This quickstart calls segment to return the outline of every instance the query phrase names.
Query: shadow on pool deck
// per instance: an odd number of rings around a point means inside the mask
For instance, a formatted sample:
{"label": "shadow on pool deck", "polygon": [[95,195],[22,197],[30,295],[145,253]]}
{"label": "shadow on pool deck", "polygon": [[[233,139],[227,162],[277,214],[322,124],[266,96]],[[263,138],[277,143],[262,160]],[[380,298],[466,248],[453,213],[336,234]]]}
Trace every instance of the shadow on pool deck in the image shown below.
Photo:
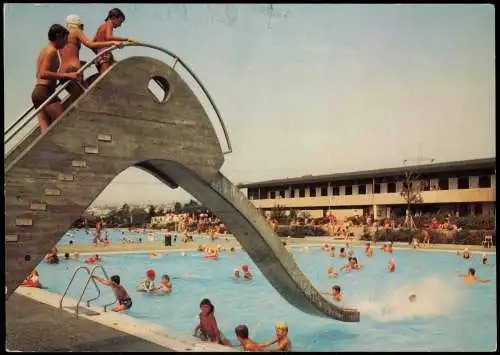
{"label": "shadow on pool deck", "polygon": [[68,312],[62,312],[55,308],[14,293],[6,303],[6,346],[8,350],[47,352],[66,352],[70,351],[81,352],[85,351],[104,352],[172,352],[172,350],[142,339],[116,330],[83,318],[77,320],[73,314]]}

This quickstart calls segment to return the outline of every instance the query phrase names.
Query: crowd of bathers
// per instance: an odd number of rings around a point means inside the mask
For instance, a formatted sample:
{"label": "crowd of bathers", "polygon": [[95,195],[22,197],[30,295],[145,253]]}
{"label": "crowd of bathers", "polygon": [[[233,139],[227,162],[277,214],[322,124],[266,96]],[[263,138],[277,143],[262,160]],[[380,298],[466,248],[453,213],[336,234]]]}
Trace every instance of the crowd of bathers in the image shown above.
{"label": "crowd of bathers", "polygon": [[[250,339],[248,327],[244,324],[240,324],[235,327],[235,334],[240,346],[247,351],[278,351],[291,350],[291,342],[288,336],[288,327],[285,323],[276,324],[276,333],[274,338],[266,342],[258,343]],[[194,336],[203,340],[227,346],[232,344],[223,334],[218,327],[215,315],[215,307],[209,299],[203,299],[200,304],[199,322],[194,330]],[[161,276],[160,283],[156,285],[156,272],[152,269],[147,269],[145,278],[137,286],[136,291],[152,294],[170,294],[174,288],[170,279],[179,279],[183,277],[171,277],[165,273]],[[359,262],[348,242],[345,247],[339,247],[338,254],[336,245],[325,244],[320,248],[332,257],[346,260],[345,264],[340,267],[338,271],[345,272],[361,271],[365,266]],[[93,275],[94,280],[110,287],[116,296],[117,304],[112,310],[119,312],[130,309],[133,304],[130,296],[121,283],[120,276],[114,275],[107,280]],[[197,248],[198,252],[204,252],[207,260],[218,260],[220,252],[227,252],[230,256],[235,254],[235,248],[226,249],[219,245],[211,247],[200,244]],[[252,280],[253,276],[249,269],[248,264],[244,264],[232,270],[232,276],[234,280],[242,279],[248,281]],[[331,291],[320,293],[330,296],[333,302],[344,302],[345,299],[340,285],[336,284],[331,287]],[[39,278],[39,273],[34,269],[21,285],[28,287],[42,287]],[[476,274],[476,270],[471,267],[466,275],[459,275],[467,283],[475,282],[488,284],[489,280],[480,279]],[[57,249],[53,248],[45,257],[45,263],[59,263]],[[366,257],[371,258],[375,255],[373,246],[368,241],[365,245],[363,252]],[[474,255],[466,248],[462,251],[457,251],[457,256],[469,261]],[[85,258],[84,263],[96,263],[104,261],[98,254]],[[327,267],[327,278],[336,278],[338,274],[331,263]],[[393,274],[396,270],[395,258],[391,256],[386,271]],[[380,250],[385,253],[393,254],[393,244],[389,243],[381,246]],[[65,253],[64,260],[78,260],[78,253]],[[488,265],[488,257],[486,253],[482,253],[480,258],[481,264]],[[413,303],[417,301],[417,295],[413,293],[409,295],[408,300]],[[157,257],[156,253],[150,253],[150,257]],[[308,252],[307,246],[300,250]],[[277,346],[269,348],[272,344],[277,344]],[[183,251],[182,256],[187,255]]]}
{"label": "crowd of bathers", "polygon": [[[128,44],[137,43],[134,39],[115,36],[112,31],[121,26],[125,20],[125,15],[120,9],[115,8],[110,11],[102,24],[97,28],[93,40],[89,40],[84,31],[84,25],[78,15],[69,15],[66,19],[66,26],[55,24],[51,25],[48,32],[48,43],[40,52],[37,59],[36,83],[31,96],[34,107],[38,108],[54,94],[58,83],[63,83],[71,81],[66,88],[70,95],[64,103],[56,96],[49,101],[41,110],[38,117],[41,130],[45,131],[84,91],[98,76],[106,71],[114,62],[113,54],[106,49],[115,46],[121,47]],[[80,69],[86,63],[80,59],[80,51],[82,44],[97,54],[102,53],[95,63],[99,74],[91,77],[84,81]]]}

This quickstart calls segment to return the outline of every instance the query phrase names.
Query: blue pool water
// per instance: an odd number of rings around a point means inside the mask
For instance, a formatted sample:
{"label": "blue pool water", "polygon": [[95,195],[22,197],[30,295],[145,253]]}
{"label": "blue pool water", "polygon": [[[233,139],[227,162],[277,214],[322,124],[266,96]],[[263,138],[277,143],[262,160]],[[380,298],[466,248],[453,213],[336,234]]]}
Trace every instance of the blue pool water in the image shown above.
{"label": "blue pool water", "polygon": [[[287,322],[294,350],[319,351],[489,351],[496,349],[496,256],[490,254],[488,266],[480,265],[478,256],[467,262],[450,252],[427,252],[396,249],[392,255],[375,250],[375,258],[364,258],[361,248],[355,248],[356,257],[366,268],[350,273],[340,272],[336,279],[326,278],[326,267],[331,262],[337,271],[345,260],[331,257],[316,246],[306,251],[294,247],[293,253],[297,263],[318,289],[327,291],[333,284],[341,284],[346,300],[346,305],[358,307],[361,312],[361,323],[344,323],[305,314],[286,303],[261,274],[245,252],[239,251],[233,256],[223,252],[219,261],[204,260],[202,253],[191,252],[184,256],[174,252],[153,260],[146,253],[138,254],[105,255],[103,263],[109,275],[118,273],[133,300],[133,308],[127,312],[130,316],[162,325],[176,331],[191,333],[197,324],[200,300],[207,296],[216,307],[215,314],[222,332],[234,342],[234,327],[241,323],[247,324],[255,341],[265,341],[273,338],[275,322]],[[79,262],[63,261],[58,265],[40,264],[39,269],[42,283],[51,291],[62,294],[75,268],[83,263],[83,257]],[[173,281],[174,290],[171,295],[163,296],[136,293],[135,289],[148,267],[153,267],[158,277],[163,273],[185,278]],[[247,262],[255,277],[253,281],[234,281],[231,277],[232,269]],[[470,266],[476,267],[478,277],[492,280],[489,284],[464,284],[458,273],[465,273]],[[69,293],[77,299],[85,278],[82,272]],[[391,255],[396,259],[397,273],[390,274],[384,271]],[[114,298],[108,288],[104,288],[103,295],[96,303],[103,305]],[[407,299],[411,291],[417,295],[417,302],[411,305]],[[90,287],[84,299],[93,297],[96,291]]]}
{"label": "blue pool water", "polygon": [[[60,240],[57,245],[68,245],[71,239],[74,244],[88,244],[92,243],[94,232],[95,234],[95,229],[90,229],[87,234],[84,229],[78,230],[68,230]],[[137,242],[139,238],[142,238],[142,243],[148,243],[149,241],[147,233],[139,232],[134,232],[124,231],[124,236]],[[111,229],[105,229],[108,235],[108,240],[112,243],[121,243],[122,232]],[[192,239],[196,242],[205,243],[208,241],[208,237],[203,235],[194,235]],[[154,234],[155,241],[163,241],[165,232],[159,231],[155,231]],[[225,238],[222,234],[215,242],[221,245],[227,242]],[[182,245],[181,237],[177,234],[177,243]],[[174,239],[171,243],[175,244]],[[104,239],[104,231],[102,236]],[[171,233],[174,237],[175,233]]]}

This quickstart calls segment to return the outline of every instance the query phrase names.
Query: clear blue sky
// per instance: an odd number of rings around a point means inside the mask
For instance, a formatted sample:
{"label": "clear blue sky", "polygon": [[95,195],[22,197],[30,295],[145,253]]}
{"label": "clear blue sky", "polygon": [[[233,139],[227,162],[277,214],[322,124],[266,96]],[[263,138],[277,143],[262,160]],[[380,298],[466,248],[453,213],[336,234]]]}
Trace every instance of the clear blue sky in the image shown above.
{"label": "clear blue sky", "polygon": [[[30,95],[34,84],[36,56],[47,41],[47,30],[52,23],[63,23],[68,14],[78,14],[84,23],[87,36],[91,38],[111,7],[120,7],[128,18],[117,34],[169,48],[191,66],[207,87],[222,112],[232,140],[234,152],[226,158],[222,171],[234,182],[247,182],[265,179],[399,166],[404,158],[420,156],[444,162],[495,156],[494,6],[484,5],[274,5],[271,13],[268,5],[96,4],[5,4],[4,42],[5,64],[5,125],[9,124],[31,104]],[[158,202],[186,197],[183,193],[170,190],[148,175],[135,169],[130,169],[120,174],[95,202]],[[149,50],[125,49],[117,57],[151,54]],[[91,58],[91,51],[82,49],[81,59]],[[167,58],[154,54],[159,60]]]}

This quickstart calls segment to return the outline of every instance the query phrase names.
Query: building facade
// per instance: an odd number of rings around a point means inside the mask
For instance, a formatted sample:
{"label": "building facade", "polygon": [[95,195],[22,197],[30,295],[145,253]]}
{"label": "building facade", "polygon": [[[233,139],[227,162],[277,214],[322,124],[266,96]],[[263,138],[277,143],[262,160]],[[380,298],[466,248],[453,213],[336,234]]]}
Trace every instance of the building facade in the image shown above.
{"label": "building facade", "polygon": [[412,182],[419,185],[421,201],[413,206],[414,212],[427,213],[448,213],[461,216],[477,215],[484,216],[494,216],[496,196],[496,158],[483,159],[411,166],[386,169],[292,178],[241,184],[240,188],[246,188],[249,200],[259,209],[268,211],[278,205],[299,211],[306,211],[313,217],[323,217],[331,210],[338,218],[342,219],[350,215],[373,215],[377,219],[403,216],[406,212],[406,201],[401,195],[403,188],[405,172],[410,172],[416,177]]}

